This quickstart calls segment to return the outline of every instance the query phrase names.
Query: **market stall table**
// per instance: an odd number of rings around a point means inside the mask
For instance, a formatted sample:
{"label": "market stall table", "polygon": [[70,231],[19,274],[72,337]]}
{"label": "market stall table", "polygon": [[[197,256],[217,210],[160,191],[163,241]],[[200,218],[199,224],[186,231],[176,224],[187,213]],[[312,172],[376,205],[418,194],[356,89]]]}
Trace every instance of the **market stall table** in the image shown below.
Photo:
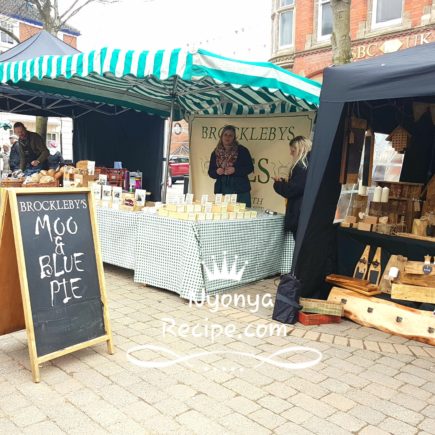
{"label": "market stall table", "polygon": [[96,210],[99,232],[102,256],[103,262],[124,268],[134,270],[136,261],[136,239],[138,231],[137,225],[138,219],[138,213],[113,209],[111,208],[97,207]]}
{"label": "market stall table", "polygon": [[[197,300],[203,298],[203,294],[214,294],[226,289],[251,282],[280,273],[289,273],[291,265],[294,243],[291,234],[283,235],[284,215],[270,215],[259,213],[258,217],[253,219],[212,221],[203,221],[197,222],[167,218],[152,214],[97,207],[97,214],[103,262],[133,270],[135,281],[176,292],[182,297]],[[225,254],[228,273],[236,259],[235,272],[240,274],[240,280],[224,279],[220,276],[208,276],[206,268],[213,274],[215,272],[214,259],[220,272]]]}
{"label": "market stall table", "polygon": [[[270,215],[259,213],[258,218],[241,220],[195,221],[178,220],[147,213],[139,213],[137,223],[139,230],[137,236],[136,263],[134,281],[176,292],[182,297],[200,301],[204,294],[208,295],[218,293],[224,289],[244,284],[277,274],[289,272],[293,247],[293,240],[290,236],[285,238],[283,233],[284,217],[280,215]],[[227,268],[230,272],[235,261],[235,273],[240,275],[240,281],[221,279],[222,264],[226,257]],[[211,272],[212,276],[207,273],[207,269]]]}

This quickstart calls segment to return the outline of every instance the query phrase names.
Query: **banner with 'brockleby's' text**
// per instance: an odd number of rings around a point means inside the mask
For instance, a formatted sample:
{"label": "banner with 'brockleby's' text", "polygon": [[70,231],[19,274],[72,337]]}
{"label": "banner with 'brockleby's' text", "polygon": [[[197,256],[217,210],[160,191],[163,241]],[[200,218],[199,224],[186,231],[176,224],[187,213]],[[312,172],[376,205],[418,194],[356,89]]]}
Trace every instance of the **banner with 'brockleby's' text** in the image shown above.
{"label": "banner with 'brockleby's' text", "polygon": [[270,116],[230,117],[201,116],[193,118],[190,125],[190,166],[191,190],[197,199],[203,194],[208,194],[213,197],[214,180],[208,176],[208,169],[210,156],[217,144],[223,127],[229,124],[236,126],[238,142],[248,148],[252,157],[254,165],[254,172],[250,174],[252,207],[260,207],[284,213],[285,209],[285,200],[274,192],[272,176],[287,178],[290,164],[289,141],[296,136],[302,135],[307,137],[311,136],[315,112],[300,112],[290,114]]}

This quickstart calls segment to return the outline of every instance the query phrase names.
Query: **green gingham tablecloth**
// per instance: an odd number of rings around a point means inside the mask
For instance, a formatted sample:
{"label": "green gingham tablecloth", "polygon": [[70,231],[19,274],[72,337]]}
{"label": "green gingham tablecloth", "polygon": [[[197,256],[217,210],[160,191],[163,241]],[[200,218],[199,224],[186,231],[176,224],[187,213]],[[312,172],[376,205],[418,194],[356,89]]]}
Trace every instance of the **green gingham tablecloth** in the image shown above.
{"label": "green gingham tablecloth", "polygon": [[137,243],[136,239],[138,231],[137,225],[139,213],[127,211],[123,211],[110,208],[104,208],[96,207],[96,213],[99,231],[99,235],[103,262],[128,269],[134,270],[136,263]]}
{"label": "green gingham tablecloth", "polygon": [[[283,231],[284,217],[280,215],[259,214],[256,219],[236,220],[208,221],[197,222],[178,220],[145,213],[138,213],[137,223],[138,229],[136,245],[135,281],[176,292],[183,298],[202,301],[204,295],[215,294],[227,288],[238,286],[280,273],[288,273],[291,266],[294,242],[290,234],[285,236]],[[244,268],[240,281],[221,279],[213,274],[216,265],[217,271],[221,271],[225,257],[229,271],[235,262],[235,270],[239,273]],[[207,273],[207,269],[212,272],[212,276]]]}

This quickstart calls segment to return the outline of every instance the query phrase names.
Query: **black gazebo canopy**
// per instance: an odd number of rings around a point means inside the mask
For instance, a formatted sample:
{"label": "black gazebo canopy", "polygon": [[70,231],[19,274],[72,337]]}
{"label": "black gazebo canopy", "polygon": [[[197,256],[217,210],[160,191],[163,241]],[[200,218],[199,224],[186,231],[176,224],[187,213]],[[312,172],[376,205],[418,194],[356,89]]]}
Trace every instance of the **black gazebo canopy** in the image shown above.
{"label": "black gazebo canopy", "polygon": [[413,136],[419,138],[419,143],[411,143],[405,154],[401,177],[401,181],[416,182],[426,182],[435,171],[435,149],[433,124],[429,112],[415,121],[412,112],[413,103],[419,101],[435,104],[435,42],[374,58],[345,65],[325,69],[311,157],[301,213],[294,257],[295,272],[303,285],[302,295],[312,297],[326,297],[329,288],[324,283],[324,276],[335,271],[334,258],[336,249],[334,219],[341,188],[339,181],[342,145],[344,136],[344,117],[350,113],[366,119],[375,132],[390,133],[397,125],[401,124],[410,131]]}

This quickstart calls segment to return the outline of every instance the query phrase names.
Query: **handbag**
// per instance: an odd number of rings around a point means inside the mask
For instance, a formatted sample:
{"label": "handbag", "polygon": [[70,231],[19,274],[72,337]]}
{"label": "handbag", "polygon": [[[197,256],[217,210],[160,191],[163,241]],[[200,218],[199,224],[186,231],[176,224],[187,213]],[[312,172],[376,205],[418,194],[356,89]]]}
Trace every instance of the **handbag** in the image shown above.
{"label": "handbag", "polygon": [[298,313],[301,308],[298,302],[299,300],[299,294],[301,287],[300,281],[291,273],[282,276],[278,285],[272,319],[282,323],[293,324],[297,322],[298,318]]}

